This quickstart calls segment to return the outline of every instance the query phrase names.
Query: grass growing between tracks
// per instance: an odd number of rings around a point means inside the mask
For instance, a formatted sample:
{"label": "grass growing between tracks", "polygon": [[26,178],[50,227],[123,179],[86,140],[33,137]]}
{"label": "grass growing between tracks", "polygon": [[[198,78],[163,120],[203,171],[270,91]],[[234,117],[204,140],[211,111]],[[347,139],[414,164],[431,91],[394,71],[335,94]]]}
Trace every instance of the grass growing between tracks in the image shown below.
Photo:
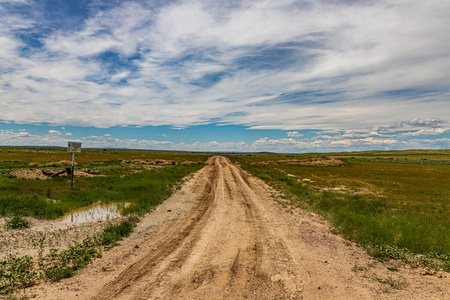
{"label": "grass growing between tracks", "polygon": [[[334,224],[335,230],[347,238],[356,241],[367,248],[371,254],[377,257],[399,259],[414,266],[424,265],[450,272],[450,221],[448,217],[450,213],[450,169],[447,156],[440,153],[438,157],[434,157],[432,152],[423,151],[413,155],[407,152],[380,152],[372,156],[368,153],[364,153],[364,157],[351,156],[347,154],[333,154],[341,157],[346,164],[341,167],[315,167],[285,164],[267,165],[255,163],[269,160],[258,157],[235,157],[247,171],[263,180],[270,185],[284,192],[295,206],[311,209],[324,216]],[[280,160],[292,158],[274,155],[270,160]],[[401,160],[394,156],[400,154]],[[376,156],[383,155],[381,159]]]}

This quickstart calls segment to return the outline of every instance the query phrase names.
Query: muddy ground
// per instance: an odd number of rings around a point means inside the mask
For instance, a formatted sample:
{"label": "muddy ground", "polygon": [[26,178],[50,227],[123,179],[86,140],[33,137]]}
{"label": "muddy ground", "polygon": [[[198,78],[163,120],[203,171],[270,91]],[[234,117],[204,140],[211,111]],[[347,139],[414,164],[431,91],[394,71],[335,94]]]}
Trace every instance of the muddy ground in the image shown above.
{"label": "muddy ground", "polygon": [[44,283],[26,290],[27,295],[36,299],[368,299],[450,299],[450,279],[447,273],[436,273],[402,266],[395,272],[387,270],[397,263],[381,263],[368,256],[364,251],[353,243],[331,233],[331,227],[317,215],[298,209],[287,209],[279,204],[282,200],[263,182],[247,175],[244,171],[224,157],[212,157],[207,166],[198,172],[175,194],[142,220],[131,236],[73,277],[57,283]]}

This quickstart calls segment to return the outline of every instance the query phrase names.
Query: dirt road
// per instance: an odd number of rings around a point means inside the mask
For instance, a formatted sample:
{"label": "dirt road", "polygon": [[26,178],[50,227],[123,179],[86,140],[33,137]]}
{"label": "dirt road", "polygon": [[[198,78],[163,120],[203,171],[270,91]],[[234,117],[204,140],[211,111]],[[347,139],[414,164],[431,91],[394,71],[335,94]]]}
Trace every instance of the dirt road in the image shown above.
{"label": "dirt road", "polygon": [[[355,245],[331,233],[328,225],[318,217],[306,212],[294,211],[287,212],[274,199],[272,191],[260,181],[249,176],[226,157],[211,157],[208,165],[196,174],[184,187],[141,222],[132,236],[75,277],[56,284],[40,286],[29,291],[30,295],[43,299],[301,299],[406,299],[428,298],[441,299],[449,298],[449,279],[420,275],[419,271],[406,269],[391,275],[384,265],[373,260]],[[386,277],[406,283],[402,288],[393,288],[381,282]]]}

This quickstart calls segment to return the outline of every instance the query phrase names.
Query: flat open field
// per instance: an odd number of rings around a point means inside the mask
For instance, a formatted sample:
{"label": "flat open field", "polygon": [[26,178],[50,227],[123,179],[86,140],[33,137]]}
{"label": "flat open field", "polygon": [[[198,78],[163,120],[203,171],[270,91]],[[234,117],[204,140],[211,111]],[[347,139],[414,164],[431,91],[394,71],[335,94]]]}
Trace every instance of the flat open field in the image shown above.
{"label": "flat open field", "polygon": [[323,215],[336,226],[336,230],[348,238],[366,246],[388,245],[407,249],[415,253],[437,253],[449,255],[450,243],[450,150],[432,151],[417,151],[362,152],[358,153],[338,153],[323,155],[293,156],[274,155],[268,156],[248,156],[234,157],[247,171],[286,193],[292,205],[311,209]]}
{"label": "flat open field", "polygon": [[[161,152],[143,151],[90,149],[84,150],[76,156],[76,164],[74,189],[70,191],[70,177],[64,170],[71,166],[72,156],[65,148],[55,148],[1,147],[0,152],[0,198],[0,216],[20,214],[45,219],[54,219],[71,210],[98,202],[106,203],[111,202],[131,203],[127,208],[127,213],[138,212],[145,212],[152,208],[170,195],[174,186],[185,176],[200,168],[209,156],[171,152]],[[53,177],[60,172],[64,173]]]}
{"label": "flat open field", "polygon": [[[401,157],[401,163],[390,153],[382,153],[385,157],[378,159],[368,153],[350,154],[291,156],[264,154],[225,157],[176,153],[161,154],[148,152],[105,153],[95,150],[90,155],[102,156],[101,160],[80,161],[79,169],[99,176],[78,178],[74,192],[66,191],[68,179],[62,175],[47,179],[20,179],[13,175],[2,175],[2,187],[9,187],[9,197],[23,199],[36,190],[43,192],[36,200],[53,205],[76,198],[87,191],[110,201],[131,202],[124,212],[138,212],[141,219],[129,236],[108,251],[96,239],[84,242],[81,236],[106,228],[104,224],[75,226],[64,232],[82,242],[83,247],[102,255],[91,263],[78,269],[75,276],[55,282],[38,276],[29,282],[23,294],[40,299],[183,299],[408,299],[416,298],[450,299],[450,283],[447,269],[449,224],[448,217],[449,202],[447,152],[418,157]],[[2,150],[2,155],[17,155],[15,160],[2,170],[4,174],[16,171],[32,163],[39,163],[32,168],[48,168],[42,165],[62,160],[63,152],[48,160],[29,159],[20,161],[20,155]],[[24,236],[54,230],[50,223],[43,225],[33,219],[32,228],[15,230],[1,230],[14,241],[14,232]],[[150,205],[144,201],[157,186],[149,184],[165,178],[171,179],[163,184],[162,199]],[[35,238],[34,254],[31,245],[28,253],[33,257],[44,256],[51,246]],[[22,194],[12,186],[20,184],[25,188],[32,182],[49,185],[39,190],[37,185]],[[409,222],[423,216],[418,231]],[[416,239],[402,237],[420,234],[425,229],[430,237],[423,235]],[[174,191],[173,195],[154,209],[150,209]],[[378,230],[359,229],[365,223]],[[12,214],[21,210],[9,210],[7,205],[4,214]],[[187,161],[202,161],[203,165],[183,163]],[[45,192],[49,186],[52,190],[49,198]],[[440,240],[436,241],[434,234],[441,234]],[[76,259],[68,258],[71,267]],[[166,161],[156,165],[155,159]],[[184,184],[177,185],[184,177]]]}

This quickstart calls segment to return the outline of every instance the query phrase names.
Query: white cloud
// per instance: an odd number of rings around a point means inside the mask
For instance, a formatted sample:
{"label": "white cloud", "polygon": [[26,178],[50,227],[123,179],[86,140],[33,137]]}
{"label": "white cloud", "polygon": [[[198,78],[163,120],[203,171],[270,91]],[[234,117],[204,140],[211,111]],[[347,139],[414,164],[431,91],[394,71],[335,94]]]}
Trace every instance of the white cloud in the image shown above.
{"label": "white cloud", "polygon": [[20,132],[16,135],[19,137],[30,137],[31,135],[29,133],[21,131],[22,132]]}
{"label": "white cloud", "polygon": [[291,132],[287,132],[287,135],[290,137],[301,137],[304,135],[302,134],[301,134],[296,131],[289,131]]}
{"label": "white cloud", "polygon": [[397,136],[402,137],[422,136],[435,136],[447,133],[450,131],[450,128],[433,128],[431,129],[423,129],[418,131],[412,132],[407,132],[398,134]]}
{"label": "white cloud", "polygon": [[383,125],[370,128],[371,130],[379,132],[395,132],[396,130],[400,130],[404,128],[409,129],[416,129],[425,127],[426,128],[438,128],[440,129],[449,127],[449,120],[429,119],[412,119],[414,120],[409,120]]}
{"label": "white cloud", "polygon": [[130,76],[130,72],[126,71],[125,72],[121,72],[116,74],[111,77],[111,81],[116,82],[118,82]]}
{"label": "white cloud", "polygon": [[63,134],[59,131],[55,130],[49,130],[48,134],[49,133],[51,135],[61,135]]}
{"label": "white cloud", "polygon": [[[289,153],[341,151],[352,151],[376,149],[386,150],[391,149],[409,149],[413,148],[430,149],[440,149],[450,148],[450,138],[428,139],[400,139],[394,135],[375,135],[372,133],[362,133],[348,132],[341,135],[331,136],[316,136],[312,138],[296,139],[292,138],[270,139],[266,137],[257,140],[253,142],[246,142],[242,141],[238,142],[219,142],[212,140],[208,142],[178,143],[167,141],[160,141],[141,139],[119,139],[108,136],[93,136],[83,137],[76,140],[83,143],[83,147],[88,148],[95,147],[99,148],[104,147],[121,148],[167,150],[206,151],[231,151],[252,152],[267,151]],[[0,144],[17,145],[37,145],[60,146],[64,147],[68,144],[65,136],[52,134],[46,135],[37,135],[22,131],[6,130],[0,130]]]}
{"label": "white cloud", "polygon": [[73,134],[69,132],[64,134],[66,135],[64,136],[73,136]]}
{"label": "white cloud", "polygon": [[411,139],[404,143],[404,147],[401,148],[403,149],[449,149],[450,147],[450,139],[448,138],[443,138],[439,139]]}
{"label": "white cloud", "polygon": [[25,3],[29,3],[29,1],[27,0],[0,0],[0,3],[23,3],[27,4]]}
{"label": "white cloud", "polygon": [[444,127],[448,125],[448,121],[444,120],[426,119],[413,119],[415,120],[405,121],[401,122],[402,125],[408,125],[412,127],[420,127],[435,128],[439,128]]}
{"label": "white cloud", "polygon": [[[125,125],[169,125],[176,129],[205,123],[240,124],[255,129],[276,129],[291,130],[314,129],[363,131],[378,124],[389,124],[372,130],[381,133],[394,132],[398,128],[441,128],[450,113],[448,79],[450,75],[450,48],[448,19],[450,2],[446,1],[395,1],[360,2],[312,1],[250,1],[234,5],[211,1],[177,2],[154,8],[145,3],[125,2],[109,10],[92,12],[79,29],[67,30],[61,29],[41,38],[44,47],[25,56],[19,51],[24,44],[14,33],[18,28],[40,29],[35,20],[11,14],[0,20],[0,70],[9,70],[0,76],[0,120],[29,123],[50,123],[54,125],[92,126],[104,128]],[[115,52],[121,64],[112,67],[95,56],[106,51]],[[216,83],[204,78],[218,76]],[[139,56],[137,60],[127,60],[132,56]],[[405,119],[413,121],[401,123]]]}

